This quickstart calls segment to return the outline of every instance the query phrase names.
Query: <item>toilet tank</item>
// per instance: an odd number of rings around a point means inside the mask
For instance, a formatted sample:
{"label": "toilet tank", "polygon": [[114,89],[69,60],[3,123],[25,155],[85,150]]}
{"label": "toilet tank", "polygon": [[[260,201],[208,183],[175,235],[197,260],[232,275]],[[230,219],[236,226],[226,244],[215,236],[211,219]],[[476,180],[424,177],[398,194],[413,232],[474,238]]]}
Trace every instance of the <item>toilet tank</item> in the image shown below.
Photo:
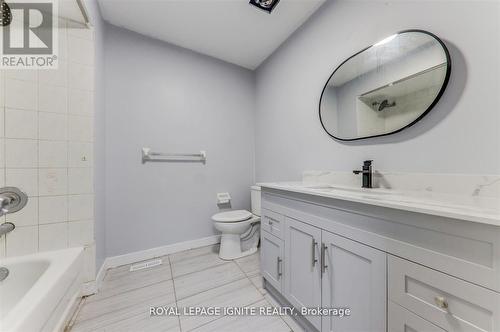
{"label": "toilet tank", "polygon": [[259,186],[251,186],[251,211],[254,215],[259,216],[261,216],[261,187]]}

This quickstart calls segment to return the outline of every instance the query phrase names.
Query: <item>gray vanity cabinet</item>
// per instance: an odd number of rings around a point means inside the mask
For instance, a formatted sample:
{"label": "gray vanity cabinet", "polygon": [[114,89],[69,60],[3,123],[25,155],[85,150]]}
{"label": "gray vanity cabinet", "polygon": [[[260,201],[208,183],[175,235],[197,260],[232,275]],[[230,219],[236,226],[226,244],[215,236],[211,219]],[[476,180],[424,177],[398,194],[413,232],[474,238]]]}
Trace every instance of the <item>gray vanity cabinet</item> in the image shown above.
{"label": "gray vanity cabinet", "polygon": [[323,332],[385,331],[392,332],[500,332],[500,226],[372,206],[342,200],[263,187],[262,203],[264,216],[268,215],[274,226],[263,229],[263,262],[271,261],[276,272],[276,254],[266,257],[271,250],[265,244],[271,234],[282,244],[283,273],[281,283],[276,283],[269,271],[263,271],[266,289],[287,305],[291,304],[297,308],[350,308],[350,317],[314,316],[296,317],[310,331],[314,329]]}
{"label": "gray vanity cabinet", "polygon": [[322,307],[348,307],[352,315],[341,318],[324,316],[322,320],[322,331],[362,331],[381,332],[386,331],[386,253],[329,232],[323,231],[322,238],[324,257],[324,272],[322,278]]}
{"label": "gray vanity cabinet", "polygon": [[[318,307],[321,302],[321,279],[320,256],[319,247],[321,243],[321,229],[290,218],[285,218],[285,263],[284,288],[283,295],[291,304],[297,308],[308,307]],[[321,318],[317,316],[306,317],[313,326],[320,330],[321,328]]]}
{"label": "gray vanity cabinet", "polygon": [[281,292],[282,291],[283,277],[283,241],[277,237],[267,232],[261,232],[261,272],[263,277],[276,289]]}

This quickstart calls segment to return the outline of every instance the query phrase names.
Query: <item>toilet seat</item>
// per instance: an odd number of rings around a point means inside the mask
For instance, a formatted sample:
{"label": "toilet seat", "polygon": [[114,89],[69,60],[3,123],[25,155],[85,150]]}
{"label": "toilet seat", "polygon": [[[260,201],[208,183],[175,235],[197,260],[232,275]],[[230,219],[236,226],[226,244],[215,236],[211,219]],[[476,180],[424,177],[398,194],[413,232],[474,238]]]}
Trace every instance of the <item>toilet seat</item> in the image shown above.
{"label": "toilet seat", "polygon": [[216,222],[225,223],[232,223],[245,221],[253,217],[252,213],[246,210],[231,210],[233,211],[229,211],[218,213],[212,216],[212,220]]}

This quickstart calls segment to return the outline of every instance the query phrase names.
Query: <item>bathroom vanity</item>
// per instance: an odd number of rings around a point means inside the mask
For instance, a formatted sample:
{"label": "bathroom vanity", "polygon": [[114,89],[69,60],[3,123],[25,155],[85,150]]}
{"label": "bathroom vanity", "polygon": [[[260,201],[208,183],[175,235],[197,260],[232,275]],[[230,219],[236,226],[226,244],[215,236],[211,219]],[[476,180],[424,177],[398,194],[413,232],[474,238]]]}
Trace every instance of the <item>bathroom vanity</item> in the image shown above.
{"label": "bathroom vanity", "polygon": [[262,186],[261,267],[265,288],[285,305],[291,305],[297,308],[334,307],[350,309],[350,316],[338,317],[313,315],[296,317],[311,330],[326,331],[500,331],[500,215],[495,200],[472,197],[463,200],[451,195],[442,195],[430,192],[415,194],[393,190],[356,188],[330,185],[294,183],[266,183]]}

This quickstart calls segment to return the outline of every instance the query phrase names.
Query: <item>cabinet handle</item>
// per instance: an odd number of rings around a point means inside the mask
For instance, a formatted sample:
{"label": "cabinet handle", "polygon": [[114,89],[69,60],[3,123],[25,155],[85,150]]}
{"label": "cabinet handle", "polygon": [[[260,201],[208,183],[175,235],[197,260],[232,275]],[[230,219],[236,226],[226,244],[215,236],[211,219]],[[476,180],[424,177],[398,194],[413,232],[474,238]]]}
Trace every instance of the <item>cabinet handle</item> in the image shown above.
{"label": "cabinet handle", "polygon": [[282,275],[281,267],[281,263],[282,261],[280,257],[277,257],[277,275],[279,280]]}
{"label": "cabinet handle", "polygon": [[435,302],[439,308],[446,309],[448,308],[448,304],[447,300],[444,297],[438,296],[436,297],[435,298]]}
{"label": "cabinet handle", "polygon": [[278,221],[270,217],[268,217],[266,216],[270,229],[271,227],[271,232],[273,231],[273,227],[275,222],[279,222]]}
{"label": "cabinet handle", "polygon": [[268,216],[265,217],[267,218],[269,223],[272,224],[274,222],[280,223],[279,222],[279,221],[275,219]]}
{"label": "cabinet handle", "polygon": [[323,243],[322,242],[321,249],[321,270],[322,274],[324,273],[328,266],[327,267],[326,260],[326,256],[325,258],[327,246]]}
{"label": "cabinet handle", "polygon": [[317,261],[315,253],[315,248],[317,244],[317,243],[314,239],[313,237],[311,244],[312,244],[312,249],[311,247],[312,253],[312,266],[314,269],[315,264]]}

